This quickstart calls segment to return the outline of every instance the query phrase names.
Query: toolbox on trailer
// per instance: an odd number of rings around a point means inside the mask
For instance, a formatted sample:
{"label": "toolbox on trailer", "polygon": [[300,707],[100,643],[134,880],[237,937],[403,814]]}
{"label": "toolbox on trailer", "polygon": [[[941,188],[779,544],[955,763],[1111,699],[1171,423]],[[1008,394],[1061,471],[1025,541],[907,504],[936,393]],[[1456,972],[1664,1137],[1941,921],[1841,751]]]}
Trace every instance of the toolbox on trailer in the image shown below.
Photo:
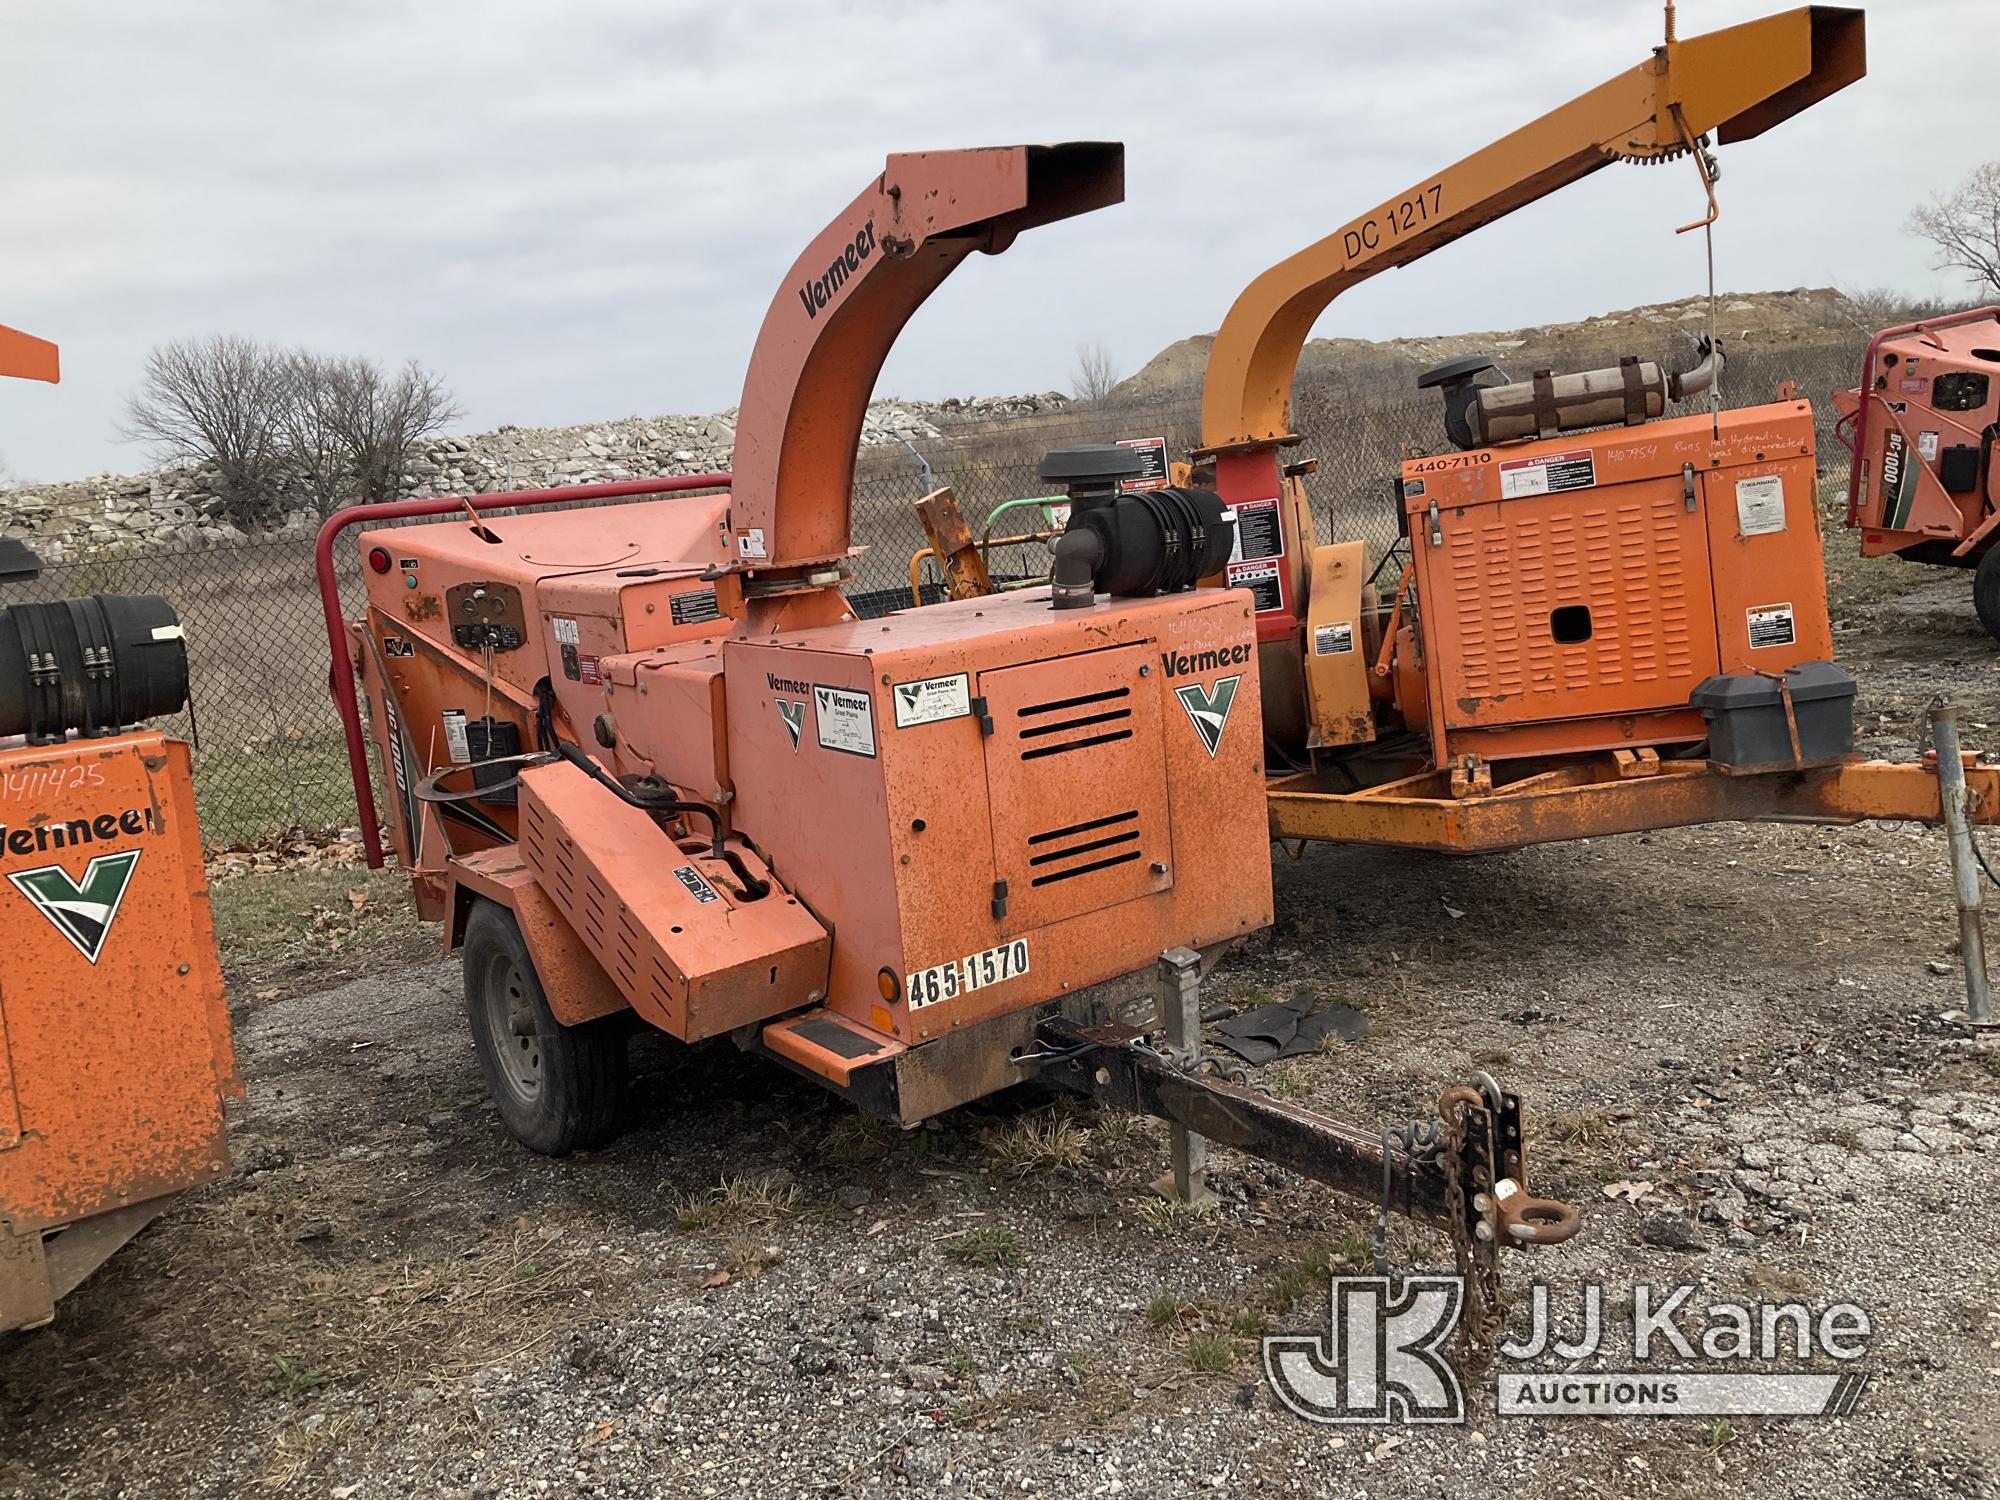
{"label": "toolbox on trailer", "polygon": [[1718,674],[1705,679],[1689,696],[1710,727],[1709,761],[1725,771],[1765,771],[1788,766],[1817,766],[1836,762],[1854,753],[1853,702],[1857,686],[1851,674],[1829,661],[1810,661],[1793,666],[1781,674]]}

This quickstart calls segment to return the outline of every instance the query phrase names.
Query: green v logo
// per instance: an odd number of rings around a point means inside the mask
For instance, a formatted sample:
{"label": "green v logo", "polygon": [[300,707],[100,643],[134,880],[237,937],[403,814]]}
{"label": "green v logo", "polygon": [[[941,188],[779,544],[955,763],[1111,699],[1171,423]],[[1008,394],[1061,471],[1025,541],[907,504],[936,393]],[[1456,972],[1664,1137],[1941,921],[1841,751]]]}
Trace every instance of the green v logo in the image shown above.
{"label": "green v logo", "polygon": [[62,867],[53,865],[7,875],[9,880],[91,963],[96,963],[142,851],[132,850],[93,857],[79,885]]}
{"label": "green v logo", "polygon": [[806,705],[802,700],[776,699],[776,707],[789,737],[790,743],[795,752],[799,749]]}
{"label": "green v logo", "polygon": [[1191,684],[1174,689],[1177,695],[1212,759],[1215,755],[1229,717],[1241,678],[1240,674],[1220,679],[1211,692],[1198,684]]}

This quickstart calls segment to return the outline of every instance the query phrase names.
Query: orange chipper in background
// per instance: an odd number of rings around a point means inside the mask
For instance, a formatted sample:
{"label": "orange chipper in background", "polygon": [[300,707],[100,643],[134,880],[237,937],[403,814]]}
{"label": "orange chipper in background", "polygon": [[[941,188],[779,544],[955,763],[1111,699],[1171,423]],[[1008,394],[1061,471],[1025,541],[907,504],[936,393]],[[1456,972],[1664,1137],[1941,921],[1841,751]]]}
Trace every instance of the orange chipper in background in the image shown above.
{"label": "orange chipper in background", "polygon": [[[0,608],[0,891],[7,945],[0,961],[0,1331],[49,1322],[58,1300],[158,1214],[173,1192],[219,1176],[227,1167],[222,1100],[240,1094],[201,858],[187,745],[137,723],[180,710],[187,697],[186,655],[178,618],[164,598],[99,596]],[[55,345],[0,327],[0,374],[55,381],[59,373]],[[40,564],[19,541],[0,541],[0,588],[36,577]]]}

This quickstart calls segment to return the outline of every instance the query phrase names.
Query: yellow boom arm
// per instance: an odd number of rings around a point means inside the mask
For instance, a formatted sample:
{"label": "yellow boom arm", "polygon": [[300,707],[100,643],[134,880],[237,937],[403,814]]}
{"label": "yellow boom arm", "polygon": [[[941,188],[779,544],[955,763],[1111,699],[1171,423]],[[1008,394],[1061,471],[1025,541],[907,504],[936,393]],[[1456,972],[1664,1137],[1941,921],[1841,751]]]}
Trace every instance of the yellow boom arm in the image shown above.
{"label": "yellow boom arm", "polygon": [[1864,75],[1864,20],[1858,9],[1811,6],[1661,46],[1648,60],[1368,212],[1260,275],[1236,300],[1216,337],[1207,366],[1203,411],[1203,451],[1211,453],[1270,445],[1289,440],[1289,399],[1298,359],[1313,323],[1338,294],[1379,271],[1403,265],[1618,159],[1654,160],[1687,150],[1697,137],[1714,131],[1724,143],[1753,137]]}

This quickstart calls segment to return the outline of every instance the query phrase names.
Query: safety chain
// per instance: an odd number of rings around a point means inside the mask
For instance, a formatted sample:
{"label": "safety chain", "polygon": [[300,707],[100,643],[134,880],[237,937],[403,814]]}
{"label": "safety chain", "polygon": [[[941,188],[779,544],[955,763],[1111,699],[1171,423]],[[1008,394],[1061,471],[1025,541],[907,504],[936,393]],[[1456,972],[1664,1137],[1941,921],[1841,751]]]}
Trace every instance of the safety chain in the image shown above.
{"label": "safety chain", "polygon": [[[1475,1221],[1474,1198],[1490,1204],[1493,1190],[1493,1122],[1496,1103],[1470,1087],[1448,1089],[1439,1101],[1442,1164],[1446,1182],[1454,1260],[1465,1287],[1465,1304],[1460,1326],[1459,1351],[1463,1375],[1476,1378],[1490,1366],[1503,1319],[1502,1289],[1498,1261],[1499,1239],[1489,1211]],[[1484,1136],[1474,1160],[1472,1192],[1467,1191],[1462,1176],[1475,1129]]]}
{"label": "safety chain", "polygon": [[1270,1084],[1253,1075],[1246,1065],[1224,1063],[1220,1058],[1206,1053],[1194,1058],[1187,1050],[1155,1045],[1149,1037],[1133,1038],[1127,1045],[1136,1051],[1149,1055],[1174,1071],[1186,1076],[1195,1077],[1205,1074],[1253,1092],[1272,1098]]}

